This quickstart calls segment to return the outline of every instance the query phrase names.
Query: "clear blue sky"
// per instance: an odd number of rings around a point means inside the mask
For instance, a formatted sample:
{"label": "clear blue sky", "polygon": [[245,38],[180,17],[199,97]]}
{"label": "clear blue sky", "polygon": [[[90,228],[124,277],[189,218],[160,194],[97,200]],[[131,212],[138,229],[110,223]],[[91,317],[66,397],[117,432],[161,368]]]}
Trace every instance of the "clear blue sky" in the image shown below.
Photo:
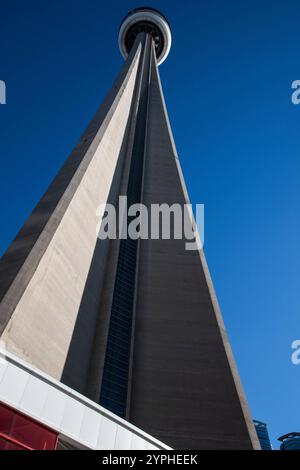
{"label": "clear blue sky", "polygon": [[[300,78],[300,0],[184,0],[151,1],[151,6],[161,9],[168,17],[173,30],[173,44],[169,57],[160,68],[167,103],[179,154],[192,202],[206,204],[205,251],[243,383],[254,418],[267,421],[273,442],[283,433],[300,430],[299,391],[300,368],[291,364],[291,341],[300,338],[300,253],[299,242],[300,106],[291,105],[291,81]],[[0,152],[1,158],[0,191],[1,228],[0,233],[0,254],[4,251],[66,158],[111,85],[122,63],[117,44],[117,29],[122,18],[130,9],[142,5],[129,1],[71,0],[33,1],[11,0],[0,4],[0,79],[7,83],[7,106],[0,106]]]}

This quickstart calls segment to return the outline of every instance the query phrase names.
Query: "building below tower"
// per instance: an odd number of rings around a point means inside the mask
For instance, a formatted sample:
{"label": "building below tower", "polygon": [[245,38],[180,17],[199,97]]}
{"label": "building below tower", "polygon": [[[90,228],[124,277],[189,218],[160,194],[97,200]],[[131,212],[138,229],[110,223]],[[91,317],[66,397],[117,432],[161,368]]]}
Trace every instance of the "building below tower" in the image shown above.
{"label": "building below tower", "polygon": [[9,353],[0,345],[0,450],[136,450],[166,450],[171,448],[140,429],[83,396],[56,380]]}
{"label": "building below tower", "polygon": [[253,420],[254,424],[257,434],[261,447],[262,450],[272,450],[272,448],[266,423],[257,420]]}
{"label": "building below tower", "polygon": [[278,438],[279,441],[281,441],[280,450],[300,450],[300,432],[293,432],[286,434]]}

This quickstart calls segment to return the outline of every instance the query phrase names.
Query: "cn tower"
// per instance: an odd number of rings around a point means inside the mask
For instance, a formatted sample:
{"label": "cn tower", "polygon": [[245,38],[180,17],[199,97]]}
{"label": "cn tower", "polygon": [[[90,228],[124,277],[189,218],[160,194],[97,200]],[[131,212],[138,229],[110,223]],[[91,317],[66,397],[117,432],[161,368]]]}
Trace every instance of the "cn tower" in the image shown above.
{"label": "cn tower", "polygon": [[63,166],[0,261],[0,339],[5,343],[7,350],[17,357],[175,449],[253,449],[259,446],[246,399],[235,363],[202,247],[186,251],[186,238],[131,239],[127,238],[101,240],[97,235],[97,209],[102,203],[118,206],[119,196],[127,197],[128,206],[142,204],[149,208],[154,204],[185,205],[189,200],[171,129],[159,74],[159,65],[166,67],[172,41],[171,27],[165,16],[155,9],[146,7],[133,10],[122,20],[118,37],[120,51],[125,61],[113,86]]}

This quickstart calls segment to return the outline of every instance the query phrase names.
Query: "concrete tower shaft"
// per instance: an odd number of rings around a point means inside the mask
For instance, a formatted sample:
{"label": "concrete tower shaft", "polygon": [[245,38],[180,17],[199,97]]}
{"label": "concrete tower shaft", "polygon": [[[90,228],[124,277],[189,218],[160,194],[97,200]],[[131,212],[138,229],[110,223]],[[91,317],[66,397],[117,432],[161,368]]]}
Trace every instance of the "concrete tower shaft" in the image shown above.
{"label": "concrete tower shaft", "polygon": [[[117,207],[120,194],[127,196],[128,204],[143,203],[149,208],[151,204],[187,204],[189,200],[171,130],[157,66],[165,57],[170,43],[161,45],[154,37],[156,33],[147,29],[138,32],[132,45],[126,49],[127,59],[115,83],[76,147],[0,262],[0,335],[8,350],[139,427],[174,448],[221,449],[243,449],[260,448],[234,361],[203,251],[185,251],[185,239],[153,240],[100,240],[97,236],[97,209],[100,204],[111,203]],[[121,43],[134,33],[125,17],[121,27]]]}

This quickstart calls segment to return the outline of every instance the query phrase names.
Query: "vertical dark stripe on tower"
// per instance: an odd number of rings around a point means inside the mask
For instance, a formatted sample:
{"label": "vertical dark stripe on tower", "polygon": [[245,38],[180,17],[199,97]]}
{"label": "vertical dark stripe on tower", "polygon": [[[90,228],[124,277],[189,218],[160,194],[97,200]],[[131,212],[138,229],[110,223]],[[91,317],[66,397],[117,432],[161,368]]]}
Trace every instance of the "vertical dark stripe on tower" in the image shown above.
{"label": "vertical dark stripe on tower", "polygon": [[[130,346],[133,310],[135,287],[136,264],[137,258],[138,241],[128,238],[120,241],[120,248],[114,289],[105,359],[102,380],[100,399],[100,404],[120,416],[125,417],[127,396]],[[147,121],[147,112],[150,65],[152,49],[152,37],[147,34],[144,42],[139,73],[136,86],[139,87],[139,104],[137,114],[129,177],[127,189],[127,200],[128,206],[141,203],[141,194],[145,147],[145,140]],[[129,217],[128,224],[134,219]]]}

